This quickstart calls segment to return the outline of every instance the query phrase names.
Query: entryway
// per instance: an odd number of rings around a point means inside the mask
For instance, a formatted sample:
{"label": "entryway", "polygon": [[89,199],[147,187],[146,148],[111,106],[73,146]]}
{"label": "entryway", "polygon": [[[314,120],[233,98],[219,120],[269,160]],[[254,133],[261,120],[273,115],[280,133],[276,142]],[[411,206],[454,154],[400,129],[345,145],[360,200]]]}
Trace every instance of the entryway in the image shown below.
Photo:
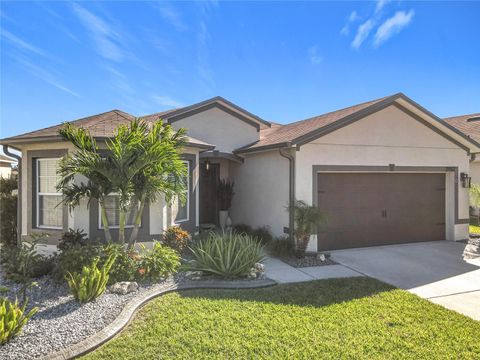
{"label": "entryway", "polygon": [[208,163],[202,162],[200,168],[200,202],[199,206],[200,216],[200,224],[209,225],[218,225],[218,217],[219,209],[218,204],[217,189],[220,178],[220,164],[216,163]]}

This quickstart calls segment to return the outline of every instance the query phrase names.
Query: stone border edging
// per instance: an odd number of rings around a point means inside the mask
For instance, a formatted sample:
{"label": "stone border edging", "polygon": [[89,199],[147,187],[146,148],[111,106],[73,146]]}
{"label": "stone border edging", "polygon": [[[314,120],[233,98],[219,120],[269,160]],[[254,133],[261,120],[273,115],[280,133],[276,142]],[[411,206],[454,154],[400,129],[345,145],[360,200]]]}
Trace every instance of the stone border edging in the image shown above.
{"label": "stone border edging", "polygon": [[40,358],[42,360],[64,360],[73,359],[86,354],[94,350],[104,344],[116,335],[129,324],[137,310],[154,298],[164,295],[171,292],[183,290],[208,289],[252,289],[273,286],[277,284],[274,280],[268,279],[251,281],[202,281],[188,282],[180,285],[175,284],[159,290],[155,289],[146,292],[140,296],[133,299],[125,305],[123,309],[116,319],[104,328],[95,334],[81,341],[66,348]]}

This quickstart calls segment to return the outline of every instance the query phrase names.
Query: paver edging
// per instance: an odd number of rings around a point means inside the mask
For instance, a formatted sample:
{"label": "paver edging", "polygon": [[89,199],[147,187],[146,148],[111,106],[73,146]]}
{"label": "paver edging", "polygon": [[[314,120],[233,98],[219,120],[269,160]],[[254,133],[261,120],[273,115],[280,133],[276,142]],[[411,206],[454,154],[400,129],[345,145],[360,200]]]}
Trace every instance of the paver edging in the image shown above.
{"label": "paver edging", "polygon": [[150,290],[128,302],[115,320],[103,329],[91,336],[81,341],[66,348],[45,356],[40,360],[62,360],[73,359],[91,352],[111,339],[129,324],[138,310],[149,301],[155,298],[174,291],[196,289],[250,289],[274,286],[278,283],[270,279],[263,279],[252,281],[197,281],[180,284],[175,284],[167,288]]}

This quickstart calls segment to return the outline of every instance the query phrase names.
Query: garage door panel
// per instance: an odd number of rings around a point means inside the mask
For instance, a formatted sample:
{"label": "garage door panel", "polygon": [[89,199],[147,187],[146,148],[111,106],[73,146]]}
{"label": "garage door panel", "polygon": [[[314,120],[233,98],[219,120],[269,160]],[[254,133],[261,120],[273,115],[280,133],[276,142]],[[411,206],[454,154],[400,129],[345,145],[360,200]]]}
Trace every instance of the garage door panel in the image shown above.
{"label": "garage door panel", "polygon": [[369,173],[330,173],[318,175],[318,205],[325,215],[326,223],[319,231],[318,238],[318,248],[323,250],[423,241],[445,240],[445,174],[413,174]]}

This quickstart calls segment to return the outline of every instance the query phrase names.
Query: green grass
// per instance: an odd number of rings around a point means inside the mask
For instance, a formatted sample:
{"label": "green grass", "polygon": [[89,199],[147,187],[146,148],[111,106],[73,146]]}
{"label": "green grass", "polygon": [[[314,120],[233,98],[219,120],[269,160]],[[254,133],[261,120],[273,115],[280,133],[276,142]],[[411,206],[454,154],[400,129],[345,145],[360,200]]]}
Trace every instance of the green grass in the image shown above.
{"label": "green grass", "polygon": [[285,285],[253,290],[192,290],[168,294],[152,301],[140,311],[131,325],[118,336],[85,358],[90,359],[285,359],[398,359],[402,358],[429,359],[469,359],[480,358],[480,323],[431,303],[407,292],[368,278],[351,278]]}

